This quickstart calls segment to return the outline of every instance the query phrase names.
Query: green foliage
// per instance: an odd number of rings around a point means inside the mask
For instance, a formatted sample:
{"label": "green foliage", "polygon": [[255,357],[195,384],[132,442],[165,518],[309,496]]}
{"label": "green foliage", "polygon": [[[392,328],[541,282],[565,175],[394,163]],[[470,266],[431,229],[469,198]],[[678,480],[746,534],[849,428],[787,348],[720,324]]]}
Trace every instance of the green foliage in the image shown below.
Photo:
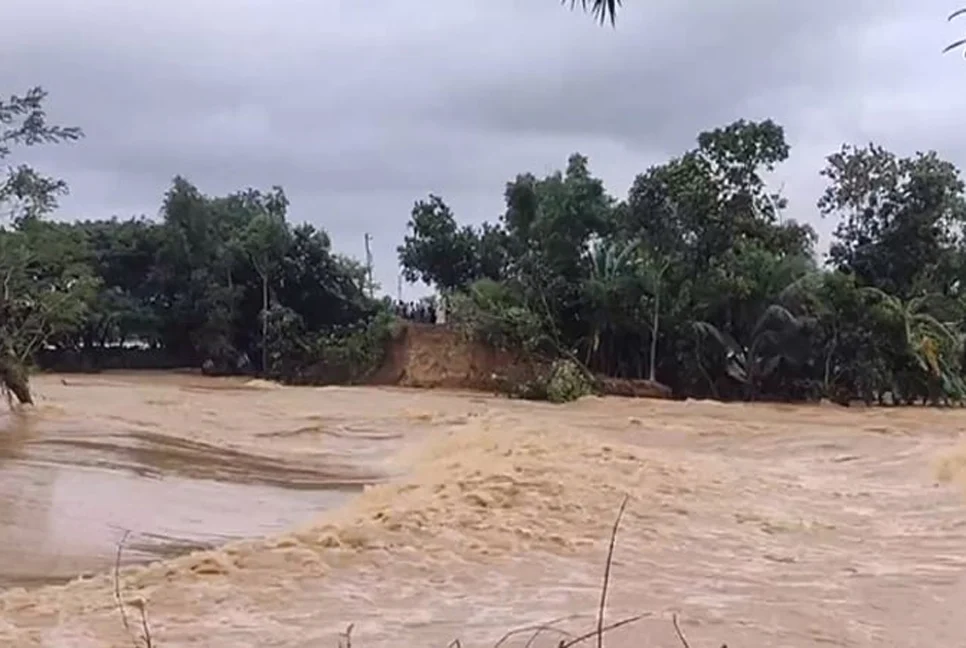
{"label": "green foliage", "polygon": [[[903,158],[874,145],[859,148],[847,145],[828,157],[823,173],[828,183],[817,212],[839,221],[826,268],[814,260],[815,231],[783,216],[785,201],[764,179],[791,154],[783,129],[773,121],[740,121],[699,134],[693,148],[636,176],[624,200],[610,195],[583,155],[570,155],[565,169],[544,176],[520,173],[504,188],[505,209],[497,222],[462,226],[439,195],[416,202],[398,256],[406,277],[438,288],[452,326],[470,337],[523,358],[532,370],[507,388],[514,395],[563,402],[593,391],[599,376],[661,381],[680,396],[791,400],[826,398],[903,403],[956,404],[966,399],[966,190],[956,167],[932,151]],[[89,358],[91,367],[122,345],[138,344],[160,355],[223,373],[253,371],[285,381],[305,383],[361,382],[379,366],[394,334],[388,307],[369,297],[363,265],[334,252],[325,231],[287,221],[288,200],[280,187],[210,197],[179,176],[164,197],[160,223],[142,219],[55,223],[42,219],[67,187],[24,167],[12,167],[0,187],[0,202],[14,218],[0,236],[0,381],[29,400],[24,371],[32,358],[71,354]],[[11,156],[15,146],[77,139],[81,132],[46,124],[41,90],[0,102],[0,160]]]}
{"label": "green foliage", "polygon": [[552,365],[546,380],[546,388],[547,400],[554,403],[562,403],[574,401],[584,396],[592,394],[594,390],[594,386],[588,379],[584,370],[574,360],[556,360]]}
{"label": "green foliage", "polygon": [[47,223],[29,223],[24,230],[0,232],[0,338],[3,356],[12,357],[21,365],[29,364],[34,352],[47,343],[66,337],[86,320],[90,313],[90,305],[97,294],[98,280],[78,255],[72,241]]}
{"label": "green foliage", "polygon": [[481,277],[500,278],[503,264],[502,230],[486,226],[479,232],[468,226],[458,227],[451,210],[440,197],[430,194],[427,200],[417,201],[414,206],[408,227],[409,231],[398,251],[405,278],[410,282],[421,281],[443,291],[465,285]]}
{"label": "green foliage", "polygon": [[936,281],[953,282],[957,280],[955,267],[962,259],[957,245],[966,219],[966,199],[963,194],[963,183],[955,166],[932,153],[901,159],[880,147],[872,145],[862,149],[846,146],[828,158],[828,163],[822,174],[829,179],[829,185],[819,203],[822,214],[840,218],[835,241],[830,250],[830,260],[835,267],[856,275],[863,283],[906,297],[926,288],[946,292],[953,287]]}
{"label": "green foliage", "polygon": [[298,314],[289,309],[277,308],[269,312],[269,328],[271,340],[277,341],[272,346],[268,375],[286,382],[301,384],[350,384],[362,382],[381,366],[390,343],[397,335],[397,323],[387,310],[381,309],[368,319],[349,326],[313,333],[308,332]]}
{"label": "green foliage", "polygon": [[[84,134],[78,127],[65,127],[48,124],[43,104],[48,94],[41,88],[35,86],[22,95],[12,95],[6,100],[0,99],[0,162],[8,159],[16,146],[26,147],[79,140]],[[7,166],[6,178],[0,181],[0,212],[14,223],[19,223],[25,219],[38,218],[56,209],[58,196],[66,193],[68,188],[64,181],[43,175],[28,165]]]}
{"label": "green foliage", "polygon": [[510,350],[520,349],[530,353],[537,353],[546,347],[549,340],[544,332],[545,326],[539,315],[529,308],[521,296],[506,284],[485,279],[474,282],[463,291],[451,295],[448,301],[450,322],[467,337],[499,349]]}
{"label": "green foliage", "polygon": [[328,236],[309,225],[292,227],[286,222],[287,199],[279,186],[267,192],[249,189],[222,197],[206,196],[184,178],[177,177],[164,198],[161,223],[141,219],[64,223],[47,222],[34,216],[18,219],[15,229],[0,232],[0,278],[4,278],[0,326],[3,357],[22,366],[38,355],[57,367],[58,358],[82,356],[84,367],[92,367],[124,345],[148,346],[163,352],[164,364],[193,364],[213,373],[257,372],[282,379],[359,381],[381,361],[389,315],[363,291],[364,275],[358,263],[333,253]]}
{"label": "green foliage", "polygon": [[[784,216],[785,198],[769,189],[764,178],[791,154],[782,128],[772,121],[740,121],[698,135],[696,147],[637,176],[624,201],[615,200],[589,171],[586,157],[572,155],[565,170],[541,178],[522,173],[505,187],[506,210],[497,223],[462,231],[447,208],[440,233],[424,226],[418,242],[423,250],[445,250],[446,269],[463,269],[434,284],[446,287],[451,320],[466,334],[524,355],[569,361],[592,384],[591,375],[662,381],[680,396],[792,400],[821,398],[891,402],[960,402],[966,394],[963,362],[966,319],[966,236],[966,199],[957,168],[930,152],[903,159],[878,147],[844,147],[827,159],[828,189],[818,205],[819,213],[840,221],[826,269],[815,263],[815,231]],[[478,245],[455,245],[459,231],[488,232],[492,256],[500,260],[500,272],[481,280]],[[425,255],[400,253],[409,277],[438,277]],[[550,398],[548,380],[522,380],[513,391],[519,396]]]}
{"label": "green foliage", "polygon": [[[85,315],[96,281],[79,258],[84,252],[49,227],[38,224],[37,219],[56,208],[58,196],[67,192],[67,186],[63,181],[44,176],[28,165],[7,166],[5,179],[0,180],[0,215],[14,225],[14,231],[0,229],[0,368],[0,384],[7,393],[13,392],[21,403],[32,403],[26,368],[36,350],[79,323]],[[48,124],[43,106],[47,94],[37,86],[21,96],[14,95],[5,100],[0,99],[0,162],[7,160],[13,153],[16,146],[27,147],[42,144],[77,140],[83,135],[79,129]]]}

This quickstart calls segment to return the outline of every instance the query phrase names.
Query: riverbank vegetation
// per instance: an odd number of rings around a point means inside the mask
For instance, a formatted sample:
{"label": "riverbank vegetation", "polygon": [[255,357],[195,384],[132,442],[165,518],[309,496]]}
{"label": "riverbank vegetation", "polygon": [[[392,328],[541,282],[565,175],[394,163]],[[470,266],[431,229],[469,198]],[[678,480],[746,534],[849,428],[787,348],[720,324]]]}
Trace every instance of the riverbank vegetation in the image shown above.
{"label": "riverbank vegetation", "polygon": [[[334,251],[327,233],[309,224],[293,224],[287,219],[288,201],[280,186],[266,191],[247,189],[225,196],[208,196],[183,177],[176,177],[163,199],[159,219],[136,218],[62,223],[49,218],[67,187],[62,181],[44,177],[26,165],[11,166],[0,190],[4,219],[0,237],[0,380],[22,402],[31,402],[26,371],[34,362],[63,369],[202,367],[210,374],[252,372],[294,382],[345,382],[359,380],[379,364],[391,321],[383,304],[371,296],[363,265]],[[80,130],[48,125],[43,108],[45,93],[39,88],[0,104],[0,158],[10,158],[16,148],[81,138]]]}
{"label": "riverbank vegetation", "polygon": [[797,213],[838,222],[826,263],[819,263],[813,227],[788,217],[784,197],[768,188],[766,178],[791,153],[782,127],[768,120],[760,122],[741,121],[700,134],[694,148],[637,176],[623,201],[609,194],[582,155],[572,155],[565,171],[540,178],[523,173],[505,186],[506,210],[498,222],[475,227],[460,225],[442,197],[432,195],[416,204],[399,257],[409,277],[422,279],[450,296],[452,318],[494,344],[541,351],[581,363],[594,374],[656,380],[671,387],[676,395],[728,399],[759,399],[953,403],[965,398],[963,342],[966,325],[966,249],[963,236],[966,202],[958,169],[932,152],[904,158],[877,146],[846,146],[829,156],[821,173],[828,185],[814,212],[799,207]]}
{"label": "riverbank vegetation", "polygon": [[[558,399],[586,392],[595,375],[648,380],[668,385],[676,395],[711,398],[952,403],[966,399],[964,377],[966,200],[958,169],[932,152],[901,157],[877,146],[842,146],[820,171],[828,185],[814,213],[799,204],[795,214],[838,222],[827,260],[819,261],[813,227],[788,217],[785,198],[768,187],[768,174],[791,155],[782,127],[769,120],[737,122],[699,134],[694,148],[637,176],[623,200],[608,192],[583,155],[571,155],[565,170],[541,178],[522,173],[505,186],[505,213],[494,223],[461,224],[440,195],[416,201],[398,257],[407,279],[425,281],[446,297],[451,325],[490,344],[552,361],[548,376],[567,376],[567,385],[528,389]],[[288,199],[281,187],[211,197],[183,177],[176,177],[163,198],[159,217],[70,222],[50,219],[66,186],[25,166],[12,166],[0,190],[5,219],[0,236],[0,379],[21,400],[30,401],[25,370],[35,363],[64,369],[202,367],[210,374],[252,372],[293,383],[361,382],[380,364],[394,325],[388,302],[376,298],[363,265],[334,251],[327,234],[313,225],[290,222]],[[77,140],[81,131],[48,125],[43,112],[44,92],[38,89],[0,105],[3,128],[0,157],[10,159],[17,146]]]}

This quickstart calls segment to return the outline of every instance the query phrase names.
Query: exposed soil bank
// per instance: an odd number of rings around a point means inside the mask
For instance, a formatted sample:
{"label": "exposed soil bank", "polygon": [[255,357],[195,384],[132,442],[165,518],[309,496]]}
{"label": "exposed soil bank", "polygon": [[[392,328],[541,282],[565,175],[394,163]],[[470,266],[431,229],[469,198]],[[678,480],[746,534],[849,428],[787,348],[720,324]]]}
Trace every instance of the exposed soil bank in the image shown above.
{"label": "exposed soil bank", "polygon": [[519,361],[514,355],[482,344],[467,341],[450,328],[443,326],[406,322],[399,335],[391,344],[383,365],[371,380],[371,384],[427,388],[472,389],[493,389],[496,385],[496,376],[508,373],[518,373]]}
{"label": "exposed soil bank", "polygon": [[[476,342],[469,342],[448,327],[406,322],[398,338],[391,343],[384,364],[371,380],[371,384],[427,388],[469,389],[485,391],[498,391],[503,384],[532,379],[538,370],[536,366],[517,355]],[[604,394],[623,397],[671,398],[671,391],[663,385],[645,380],[629,380],[601,376],[601,386]]]}

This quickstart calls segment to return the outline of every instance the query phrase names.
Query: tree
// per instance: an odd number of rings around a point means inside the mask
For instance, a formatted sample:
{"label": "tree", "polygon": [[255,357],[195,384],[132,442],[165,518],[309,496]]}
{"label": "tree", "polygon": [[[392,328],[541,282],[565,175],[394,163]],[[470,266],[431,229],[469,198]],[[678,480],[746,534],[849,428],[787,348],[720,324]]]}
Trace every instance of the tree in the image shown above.
{"label": "tree", "polygon": [[[447,293],[453,325],[460,331],[526,359],[533,376],[511,390],[530,397],[582,393],[550,386],[565,373],[607,386],[622,378],[659,380],[679,396],[788,401],[826,397],[845,404],[856,399],[886,403],[966,404],[964,337],[966,333],[966,195],[956,167],[931,152],[903,158],[875,146],[846,146],[829,158],[824,172],[828,186],[818,211],[839,221],[829,265],[823,268],[814,260],[814,231],[783,216],[785,199],[766,185],[767,174],[791,155],[781,127],[772,121],[738,121],[700,133],[693,148],[638,175],[623,201],[612,196],[582,154],[572,154],[562,169],[541,177],[523,171],[504,186],[505,211],[495,223],[460,224],[442,197],[431,194],[414,204],[407,234],[398,251],[407,279],[424,281]],[[260,351],[264,374],[290,382],[322,384],[363,380],[382,359],[392,322],[385,304],[366,295],[364,266],[335,252],[324,230],[287,222],[287,201],[280,187],[211,196],[179,176],[164,197],[161,223],[138,219],[53,224],[41,218],[44,208],[19,208],[15,226],[0,232],[0,337],[1,381],[19,387],[32,356],[45,363],[58,354],[113,360],[141,352],[119,348],[132,340],[151,341],[142,364],[201,363],[210,371],[245,372],[245,360]],[[13,392],[28,402],[29,392]]]}
{"label": "tree", "polygon": [[407,234],[403,243],[397,249],[404,276],[410,282],[421,281],[444,291],[467,285],[482,275],[479,253],[481,242],[476,232],[470,226],[458,227],[452,211],[440,197],[430,193],[429,198],[416,202],[412,210]]}
{"label": "tree", "polygon": [[745,344],[740,343],[726,331],[721,330],[711,323],[702,321],[694,322],[695,329],[700,335],[713,338],[719,345],[724,354],[723,362],[727,375],[740,383],[746,391],[747,397],[753,400],[757,398],[762,388],[762,383],[776,374],[784,363],[794,364],[801,361],[795,354],[794,343],[804,326],[804,321],[784,306],[772,304],[758,317]]}
{"label": "tree", "polygon": [[376,310],[376,304],[364,292],[366,269],[360,262],[334,253],[328,235],[309,224],[292,227],[290,244],[282,261],[280,280],[275,288],[279,301],[298,313],[309,330],[321,330],[332,327],[343,328],[372,317]]}
{"label": "tree", "polygon": [[[0,312],[3,318],[0,324],[0,382],[23,403],[32,403],[26,367],[34,350],[56,331],[60,322],[72,320],[77,312],[76,283],[68,285],[62,276],[51,282],[49,276],[33,274],[37,258],[25,235],[4,233],[4,244],[0,249],[0,270],[4,279]],[[8,160],[15,147],[74,141],[82,137],[81,129],[48,124],[43,105],[48,93],[36,86],[22,95],[14,95],[0,102],[0,161]],[[17,229],[57,208],[57,197],[67,192],[66,182],[42,175],[29,165],[7,166],[5,179],[0,182],[0,209]]]}
{"label": "tree", "polygon": [[616,333],[620,324],[618,319],[622,310],[626,307],[625,301],[628,291],[628,281],[633,281],[638,261],[637,252],[638,246],[636,242],[616,240],[606,241],[598,239],[589,243],[589,254],[590,260],[588,277],[584,280],[582,291],[588,303],[589,311],[588,323],[590,328],[584,359],[585,364],[591,364],[595,354],[600,351],[602,341],[609,341],[606,337]]}
{"label": "tree", "polygon": [[[327,234],[308,225],[290,227],[286,220],[288,201],[281,186],[266,192],[250,189],[223,196],[207,196],[185,178],[177,177],[166,194],[157,235],[160,241],[152,275],[157,281],[148,305],[160,320],[161,346],[181,362],[199,363],[210,373],[235,373],[250,367],[248,358],[261,357],[261,370],[271,375],[302,381],[304,369],[318,362],[324,348],[345,343],[376,344],[380,336],[367,327],[378,319],[379,306],[363,292],[364,274],[358,263],[333,253]],[[377,356],[367,350],[346,357],[368,361]],[[358,375],[365,372],[355,367],[345,375]]]}
{"label": "tree", "polygon": [[829,259],[837,269],[855,274],[862,282],[904,297],[912,296],[927,285],[937,283],[940,292],[949,293],[958,279],[954,273],[966,218],[966,200],[963,183],[955,166],[939,158],[935,152],[921,153],[903,159],[873,143],[863,149],[847,145],[827,158],[827,165],[821,173],[831,182],[818,203],[822,215],[840,217]]}
{"label": "tree", "polygon": [[664,276],[669,269],[670,263],[667,259],[658,260],[651,254],[642,251],[638,258],[639,270],[643,275],[646,287],[651,296],[652,307],[649,356],[648,361],[648,380],[656,383],[657,354],[660,329],[661,301]]}
{"label": "tree", "polygon": [[95,295],[97,282],[86,265],[77,258],[77,249],[54,228],[45,223],[25,223],[21,231],[0,231],[0,383],[23,404],[32,404],[28,373],[33,354],[52,340],[70,335],[82,325]]}
{"label": "tree", "polygon": [[[48,93],[40,87],[34,87],[22,95],[12,95],[6,100],[0,99],[0,161],[6,160],[13,152],[13,147],[76,141],[84,135],[78,127],[64,127],[48,123],[43,105]],[[0,184],[0,206],[6,210],[6,215],[15,225],[25,219],[36,218],[53,211],[57,206],[57,197],[66,193],[68,189],[65,181],[42,175],[29,165],[7,166],[6,177]]]}
{"label": "tree", "polygon": [[256,212],[240,235],[239,245],[250,261],[261,282],[262,310],[260,318],[262,322],[261,365],[263,373],[268,367],[268,322],[270,281],[281,266],[282,259],[289,245],[289,233],[285,221],[285,212],[288,202],[281,187],[275,187],[272,193],[263,197],[258,191],[249,191],[244,198],[248,207]]}
{"label": "tree", "polygon": [[121,221],[116,218],[102,221],[85,221],[73,225],[63,224],[58,226],[74,230],[83,240],[83,244],[89,252],[89,262],[95,276],[99,278],[101,286],[77,346],[89,354],[91,362],[109,344],[136,342],[157,345],[161,339],[161,317],[155,306],[161,297],[157,258],[163,238],[163,228],[142,217]]}
{"label": "tree", "polygon": [[966,395],[966,385],[961,377],[962,340],[951,325],[940,321],[929,309],[936,296],[927,294],[905,300],[873,287],[865,287],[862,292],[872,298],[882,310],[882,314],[900,329],[901,350],[908,358],[913,359],[922,379],[925,383],[926,396],[937,400],[942,393],[945,397],[954,396],[961,399]]}

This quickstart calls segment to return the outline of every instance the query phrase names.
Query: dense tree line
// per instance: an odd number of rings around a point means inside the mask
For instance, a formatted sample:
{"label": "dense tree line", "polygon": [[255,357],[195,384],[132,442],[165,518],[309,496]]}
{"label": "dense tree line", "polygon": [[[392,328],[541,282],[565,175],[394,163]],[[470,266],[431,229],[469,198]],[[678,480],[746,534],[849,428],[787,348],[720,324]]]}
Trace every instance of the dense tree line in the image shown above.
{"label": "dense tree line", "polygon": [[590,172],[587,158],[573,154],[565,171],[540,178],[524,173],[506,185],[503,217],[480,227],[461,226],[441,197],[432,195],[416,204],[399,257],[408,277],[426,281],[449,295],[451,318],[492,342],[550,356],[571,358],[595,374],[659,380],[679,395],[736,399],[816,399],[946,403],[966,398],[963,357],[966,324],[965,190],[956,167],[931,152],[902,158],[878,146],[846,146],[829,156],[822,172],[828,183],[816,212],[839,222],[826,264],[817,262],[813,228],[783,217],[785,198],[768,190],[763,176],[790,156],[782,127],[770,121],[740,121],[699,135],[694,149],[638,175],[623,201],[612,197]]}
{"label": "dense tree line", "polygon": [[[446,318],[467,333],[533,357],[566,360],[587,376],[641,378],[665,383],[678,395],[740,399],[816,399],[949,403],[966,399],[964,371],[966,240],[966,196],[957,168],[930,152],[902,158],[878,146],[845,146],[828,157],[823,173],[828,185],[816,212],[839,223],[826,262],[818,263],[813,228],[784,217],[785,199],[767,188],[764,177],[791,154],[782,127],[770,121],[740,121],[699,135],[694,149],[638,175],[623,200],[610,195],[580,154],[571,155],[565,170],[542,178],[522,173],[505,187],[505,211],[498,222],[461,226],[443,199],[433,194],[415,204],[399,256],[406,278],[428,282],[446,296]],[[253,372],[294,382],[358,381],[380,363],[390,332],[392,305],[374,298],[362,265],[333,251],[325,231],[288,222],[288,200],[280,187],[209,197],[184,178],[176,178],[164,197],[158,221],[141,218],[59,223],[48,218],[67,186],[24,165],[10,165],[0,188],[5,221],[0,233],[0,381],[21,400],[30,401],[26,375],[32,362],[97,369],[132,344],[145,356],[140,366],[202,366],[211,373]],[[0,102],[0,160],[10,159],[17,147],[76,140],[81,131],[47,124],[41,89]]]}
{"label": "dense tree line", "polygon": [[[219,198],[206,195],[184,178],[175,178],[163,201],[159,221],[143,219],[59,222],[47,219],[67,186],[26,166],[11,166],[0,190],[5,219],[0,238],[0,380],[22,401],[30,401],[26,370],[35,359],[61,366],[72,357],[75,365],[96,369],[126,344],[126,357],[147,354],[140,366],[202,366],[211,373],[255,372],[288,380],[320,382],[357,380],[379,363],[390,318],[385,305],[372,299],[363,266],[333,251],[327,234],[309,224],[293,225],[287,219],[288,200],[279,186],[266,192],[250,189]],[[0,103],[0,160],[11,156],[15,147],[78,139],[80,130],[49,125],[43,110],[44,91],[36,89]]]}

